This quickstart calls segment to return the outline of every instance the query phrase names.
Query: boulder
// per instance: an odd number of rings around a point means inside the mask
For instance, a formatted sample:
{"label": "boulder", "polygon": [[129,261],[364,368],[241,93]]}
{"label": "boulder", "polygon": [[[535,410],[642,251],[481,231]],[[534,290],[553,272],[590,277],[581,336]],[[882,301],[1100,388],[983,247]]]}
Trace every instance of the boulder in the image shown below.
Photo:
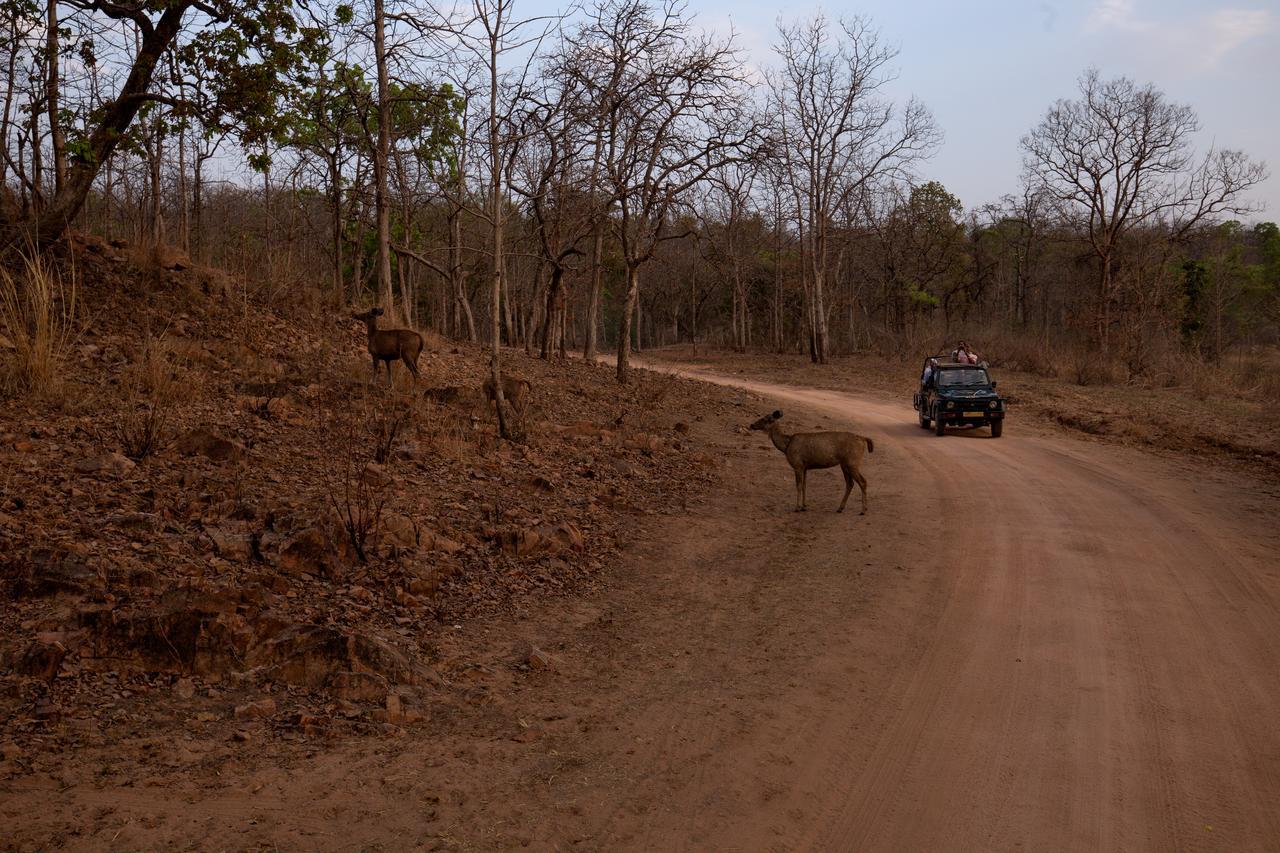
{"label": "boulder", "polygon": [[119,453],[114,452],[79,460],[73,467],[76,473],[86,475],[98,475],[118,477],[127,473],[133,469],[136,463]]}
{"label": "boulder", "polygon": [[323,687],[339,672],[364,672],[379,675],[390,683],[409,684],[415,682],[415,670],[406,656],[388,644],[376,638],[332,627],[307,623],[289,627],[256,648],[249,654],[248,663],[252,666],[264,666],[269,677],[288,684],[315,689]]}
{"label": "boulder", "polygon": [[275,699],[268,697],[263,699],[237,706],[234,710],[234,715],[237,720],[265,719],[271,717],[275,714],[277,709]]}
{"label": "boulder", "polygon": [[218,436],[205,429],[196,429],[182,435],[175,444],[175,448],[180,454],[189,456],[200,455],[218,462],[240,460],[244,454],[244,447],[238,442]]}
{"label": "boulder", "polygon": [[19,674],[51,682],[55,679],[67,652],[66,648],[60,641],[46,642],[36,640],[17,656],[12,665],[14,670]]}
{"label": "boulder", "polygon": [[288,575],[311,575],[316,577],[337,578],[343,576],[354,561],[349,543],[322,527],[314,526],[299,531],[286,539],[280,546],[274,561],[276,566]]}

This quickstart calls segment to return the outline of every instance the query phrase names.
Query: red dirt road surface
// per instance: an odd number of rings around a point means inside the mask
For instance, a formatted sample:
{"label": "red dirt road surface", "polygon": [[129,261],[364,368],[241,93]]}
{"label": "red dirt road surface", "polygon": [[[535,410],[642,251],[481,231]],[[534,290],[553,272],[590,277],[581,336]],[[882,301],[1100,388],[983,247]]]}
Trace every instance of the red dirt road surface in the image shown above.
{"label": "red dirt road surface", "polygon": [[[1038,433],[1012,416],[1003,439],[979,429],[937,437],[918,427],[908,404],[733,381],[743,388],[741,426],[780,406],[786,429],[850,429],[874,437],[876,449],[864,462],[872,506],[866,516],[833,513],[844,485],[837,470],[810,475],[807,513],[794,513],[792,472],[766,438],[717,425],[727,466],[722,488],[689,512],[648,522],[605,591],[507,624],[463,628],[490,638],[496,660],[514,636],[532,638],[553,655],[548,670],[510,681],[496,703],[390,741],[352,741],[269,765],[246,765],[233,781],[103,790],[90,782],[23,786],[5,792],[4,820],[26,814],[23,840],[56,839],[70,847],[209,849],[398,849],[949,851],[1260,851],[1280,849],[1280,568],[1275,487],[1208,466]],[[76,833],[41,833],[106,807],[113,813]]]}

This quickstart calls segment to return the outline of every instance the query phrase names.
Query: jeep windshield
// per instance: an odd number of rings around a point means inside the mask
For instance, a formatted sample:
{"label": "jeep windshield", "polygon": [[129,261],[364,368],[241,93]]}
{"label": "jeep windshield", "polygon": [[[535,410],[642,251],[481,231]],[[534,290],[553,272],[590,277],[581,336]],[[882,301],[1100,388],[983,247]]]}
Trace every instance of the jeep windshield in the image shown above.
{"label": "jeep windshield", "polygon": [[951,369],[939,371],[937,381],[938,387],[989,385],[990,381],[986,371],[981,368],[973,368]]}

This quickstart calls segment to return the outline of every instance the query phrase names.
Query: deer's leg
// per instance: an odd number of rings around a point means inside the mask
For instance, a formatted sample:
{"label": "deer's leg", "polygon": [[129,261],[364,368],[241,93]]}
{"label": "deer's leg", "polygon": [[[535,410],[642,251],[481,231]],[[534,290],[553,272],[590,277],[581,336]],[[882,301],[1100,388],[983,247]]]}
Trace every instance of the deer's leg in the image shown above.
{"label": "deer's leg", "polygon": [[371,356],[373,373],[373,379],[375,383],[378,378],[379,370],[379,358],[375,355]]}
{"label": "deer's leg", "polygon": [[852,489],[854,480],[854,472],[848,464],[842,462],[841,467],[844,477],[846,485],[846,490],[837,511],[839,513],[843,512]]}
{"label": "deer's leg", "polygon": [[411,360],[407,355],[401,357],[412,376],[415,387],[419,376],[419,372],[416,363],[416,359]]}
{"label": "deer's leg", "polygon": [[795,469],[796,491],[796,504],[795,511],[799,512],[804,511],[805,469],[801,468]]}
{"label": "deer's leg", "polygon": [[858,483],[861,490],[862,504],[862,509],[861,514],[865,514],[868,506],[867,495],[867,482],[864,476],[857,469],[853,469],[853,477]]}
{"label": "deer's leg", "polygon": [[393,362],[389,359],[385,361],[388,379],[388,388],[393,386],[392,366]]}

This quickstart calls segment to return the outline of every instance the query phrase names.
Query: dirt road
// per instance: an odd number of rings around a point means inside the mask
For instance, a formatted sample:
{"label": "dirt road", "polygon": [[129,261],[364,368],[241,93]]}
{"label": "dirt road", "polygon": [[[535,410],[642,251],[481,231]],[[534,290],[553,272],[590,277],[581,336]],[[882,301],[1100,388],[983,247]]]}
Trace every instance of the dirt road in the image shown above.
{"label": "dirt road", "polygon": [[[696,425],[725,434],[725,486],[704,504],[644,526],[607,592],[505,625],[461,628],[458,643],[492,647],[492,659],[476,669],[485,694],[472,710],[436,717],[429,732],[375,745],[358,742],[154,788],[69,784],[15,789],[6,817],[28,804],[41,816],[110,812],[91,828],[55,836],[69,846],[165,846],[218,849],[397,849],[953,851],[984,850],[1277,850],[1280,844],[1280,565],[1274,495],[1205,467],[1026,431],[1014,418],[999,441],[982,430],[937,437],[917,427],[908,407],[831,393],[734,381],[769,400],[743,399],[742,424],[779,404],[791,427],[851,427],[876,439],[867,465],[872,505],[868,516],[832,513],[844,485],[837,471],[810,476],[808,513],[794,513],[791,471],[762,434],[732,434],[721,424]],[[554,667],[525,676],[500,664],[516,636],[550,649]]]}

